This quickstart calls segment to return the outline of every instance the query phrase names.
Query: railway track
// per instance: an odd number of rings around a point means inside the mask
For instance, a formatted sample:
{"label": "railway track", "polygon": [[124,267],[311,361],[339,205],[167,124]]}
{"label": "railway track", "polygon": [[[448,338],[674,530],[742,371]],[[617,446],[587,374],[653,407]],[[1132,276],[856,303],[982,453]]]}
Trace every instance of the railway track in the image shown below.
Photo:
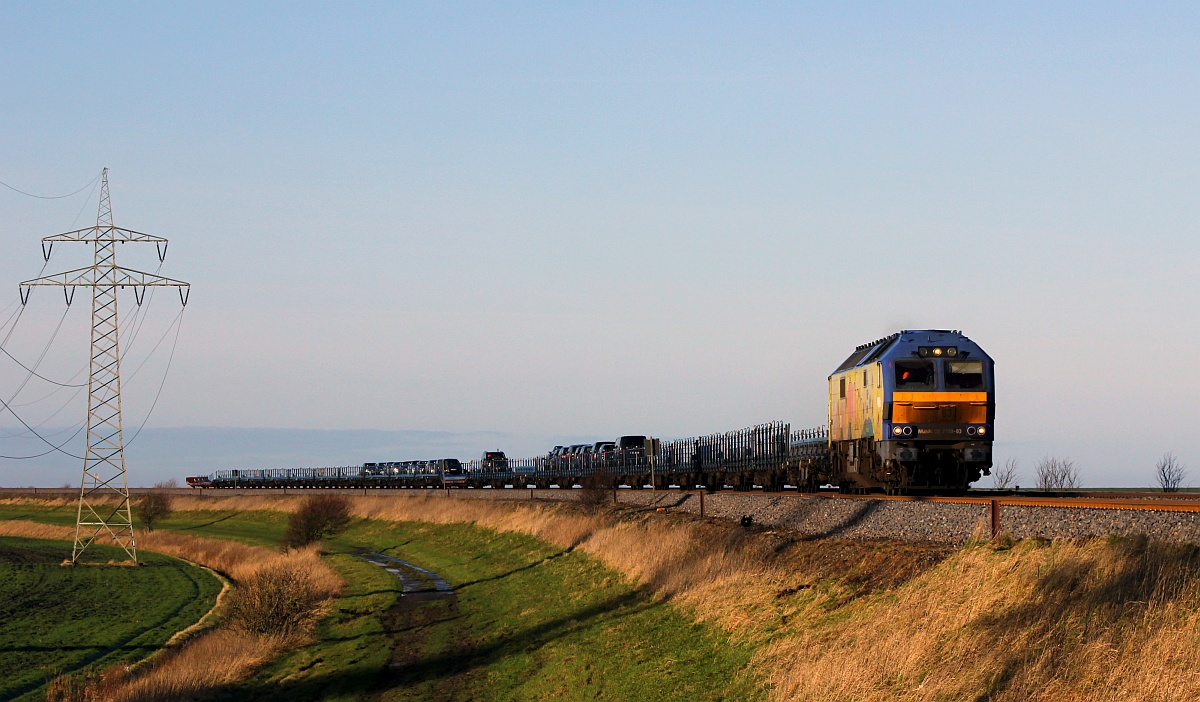
{"label": "railway track", "polygon": [[[989,505],[994,503],[1005,506],[1049,507],[1085,509],[1118,509],[1185,512],[1200,512],[1200,495],[1188,498],[1174,497],[1165,497],[1160,493],[1108,493],[1095,496],[1025,496],[1015,495],[997,496],[975,495],[953,496],[901,496],[822,494],[833,499],[856,499],[919,502],[934,502]],[[747,494],[780,494],[755,492]]]}
{"label": "railway track", "polygon": [[[702,517],[724,519],[795,532],[807,538],[851,538],[960,542],[991,532],[993,538],[1007,533],[1016,538],[1082,538],[1118,534],[1145,534],[1155,539],[1200,543],[1200,493],[1122,492],[1073,493],[1068,495],[975,493],[955,496],[939,496],[778,492],[721,490],[717,491],[686,490],[612,489],[611,502],[627,509],[684,512]],[[326,493],[387,498],[421,495],[440,499],[526,501],[575,501],[584,490],[560,488],[467,489],[463,488],[386,489],[382,488],[289,488],[201,488],[132,490],[136,499],[137,492],[161,491],[170,494],[212,498],[254,495],[299,496]],[[0,497],[75,498],[76,490],[38,488],[0,489]]]}
{"label": "railway track", "polygon": [[[1026,494],[1007,492],[983,492],[952,496],[931,495],[844,494],[833,492],[804,493],[791,490],[779,492],[724,490],[709,491],[677,489],[622,488],[613,492],[618,495],[655,494],[670,495],[734,495],[755,498],[819,498],[845,500],[946,503],[1013,506],[1200,512],[1200,493],[1124,492],[1110,492],[1057,494],[1049,492]],[[418,492],[464,496],[477,490],[460,488],[413,488],[288,488],[130,488],[131,494],[161,493],[181,496],[290,495],[311,494],[317,492],[377,496],[410,494]],[[507,496],[511,499],[549,498],[577,492],[567,488],[509,488],[478,491]],[[26,496],[51,497],[75,497],[79,490],[74,488],[0,488],[0,498]]]}

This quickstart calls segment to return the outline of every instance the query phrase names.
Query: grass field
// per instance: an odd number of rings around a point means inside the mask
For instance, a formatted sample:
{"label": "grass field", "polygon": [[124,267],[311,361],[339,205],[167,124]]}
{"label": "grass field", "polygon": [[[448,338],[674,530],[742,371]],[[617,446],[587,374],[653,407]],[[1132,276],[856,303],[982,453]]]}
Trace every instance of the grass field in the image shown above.
{"label": "grass field", "polygon": [[[1200,694],[1200,546],[1124,537],[1071,541],[971,542],[958,548],[935,544],[817,540],[683,515],[631,509],[587,511],[557,504],[525,505],[378,496],[354,499],[355,520],[348,531],[326,543],[326,558],[348,583],[311,641],[214,690],[212,699],[338,700],[721,699],[767,698],[784,702],[926,702],[933,700],[1076,702],[1193,702]],[[296,509],[302,499],[253,498],[180,499],[181,510],[164,525],[184,533],[215,534],[269,547],[282,535],[286,509]],[[436,571],[457,587],[452,597],[401,596],[397,579],[359,557],[360,549],[381,551]],[[70,524],[69,509],[0,503],[0,516]]]}
{"label": "grass field", "polygon": [[[466,525],[356,520],[347,532],[326,543],[327,558],[350,585],[318,629],[316,642],[285,655],[249,680],[218,691],[219,700],[277,700],[753,700],[762,696],[758,682],[748,671],[752,649],[732,643],[716,626],[695,624],[665,600],[655,599],[583,552],[568,552],[532,537]],[[286,515],[265,511],[177,511],[158,528],[275,547],[283,533]],[[401,597],[399,579],[359,557],[362,551],[380,551],[432,569],[456,587],[450,598]],[[56,524],[71,524],[75,514],[69,509],[24,505],[0,505],[0,519],[24,519]]]}
{"label": "grass field", "polygon": [[[0,536],[0,700],[41,699],[39,689],[52,674],[79,670],[86,666],[101,668],[118,662],[140,660],[161,647],[176,632],[198,621],[212,606],[222,585],[211,573],[173,558],[150,553],[141,553],[142,567],[91,565],[64,567],[60,563],[70,555],[71,543]],[[122,549],[94,544],[85,554],[89,563],[124,560]]]}
{"label": "grass field", "polygon": [[[753,679],[745,673],[752,651],[735,645],[712,627],[693,624],[667,603],[648,597],[583,553],[568,553],[528,536],[498,533],[468,525],[362,522],[329,544],[340,572],[354,585],[323,629],[322,642],[280,663],[246,687],[253,699],[361,699],[378,690],[382,700],[751,700],[757,698]],[[413,603],[399,599],[397,579],[353,554],[358,549],[375,550],[421,564],[455,584],[456,597]]]}

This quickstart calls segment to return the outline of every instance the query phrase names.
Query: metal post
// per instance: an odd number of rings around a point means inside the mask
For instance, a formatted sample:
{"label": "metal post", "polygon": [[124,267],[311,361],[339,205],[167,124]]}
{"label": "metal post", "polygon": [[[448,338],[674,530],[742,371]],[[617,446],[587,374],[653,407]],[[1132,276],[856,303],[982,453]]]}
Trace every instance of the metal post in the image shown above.
{"label": "metal post", "polygon": [[703,518],[705,517],[705,494],[706,490],[700,490],[700,517]]}
{"label": "metal post", "polygon": [[1000,534],[1000,502],[996,499],[992,499],[990,503],[991,536],[993,540],[997,539]]}

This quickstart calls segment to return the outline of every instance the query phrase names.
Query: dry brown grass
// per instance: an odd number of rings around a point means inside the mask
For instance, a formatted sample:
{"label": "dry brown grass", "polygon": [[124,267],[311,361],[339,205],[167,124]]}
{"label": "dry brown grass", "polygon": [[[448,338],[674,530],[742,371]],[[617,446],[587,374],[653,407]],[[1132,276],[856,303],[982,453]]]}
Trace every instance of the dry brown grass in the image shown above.
{"label": "dry brown grass", "polygon": [[[889,597],[856,602],[829,628],[806,630],[771,647],[763,656],[786,673],[778,678],[780,698],[796,700],[852,699],[873,700],[981,699],[998,700],[1194,700],[1200,697],[1200,663],[1193,654],[1200,640],[1200,558],[1195,547],[1149,543],[1139,538],[1081,543],[1023,543],[1013,550],[997,551],[989,547],[967,548]],[[812,615],[817,602],[796,603],[796,616]],[[798,659],[806,665],[787,666]]]}
{"label": "dry brown grass", "polygon": [[58,677],[48,685],[46,699],[50,702],[162,702],[190,699],[202,693],[245,678],[286,648],[287,642],[281,639],[224,630],[217,630],[205,633],[188,644],[167,654],[151,669],[133,672],[123,667],[116,667],[97,673]]}
{"label": "dry brown grass", "polygon": [[55,540],[68,539],[74,539],[74,527],[50,525],[21,520],[9,520],[0,522],[0,536],[8,536]]}

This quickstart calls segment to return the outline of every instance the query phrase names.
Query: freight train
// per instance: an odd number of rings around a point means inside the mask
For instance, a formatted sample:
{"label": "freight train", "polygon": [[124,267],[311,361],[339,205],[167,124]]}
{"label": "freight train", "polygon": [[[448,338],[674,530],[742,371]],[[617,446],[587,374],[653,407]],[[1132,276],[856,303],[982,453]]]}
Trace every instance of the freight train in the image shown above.
{"label": "freight train", "polygon": [[668,441],[646,436],[623,436],[615,440],[555,447],[547,456],[512,460],[499,451],[488,451],[476,462],[445,459],[375,463],[338,467],[215,471],[212,475],[186,478],[193,487],[332,487],[387,488],[636,487],[814,491],[823,486],[835,486],[844,492],[959,493],[991,471],[995,413],[994,362],[981,348],[957,330],[902,331],[858,347],[828,378],[828,425],[796,432],[786,423],[776,422],[725,433]]}

